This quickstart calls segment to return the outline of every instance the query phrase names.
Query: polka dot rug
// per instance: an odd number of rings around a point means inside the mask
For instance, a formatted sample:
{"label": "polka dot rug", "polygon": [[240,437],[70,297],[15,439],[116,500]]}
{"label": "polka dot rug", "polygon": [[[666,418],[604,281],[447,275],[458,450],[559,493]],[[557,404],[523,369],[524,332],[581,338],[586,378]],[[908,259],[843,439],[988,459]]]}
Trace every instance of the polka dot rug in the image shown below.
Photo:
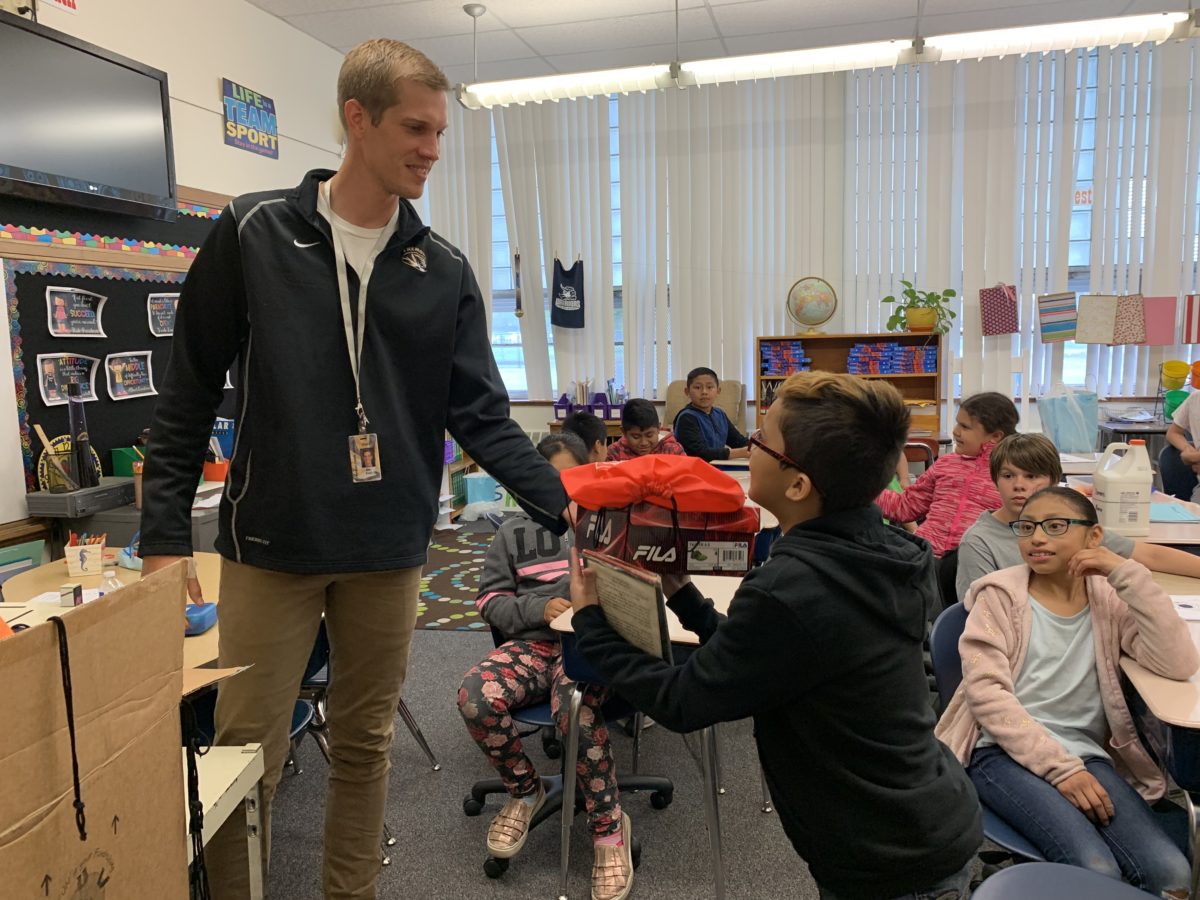
{"label": "polka dot rug", "polygon": [[439,531],[434,534],[423,575],[418,603],[417,630],[437,630],[475,632],[488,632],[488,626],[480,617],[474,605],[480,582],[484,558],[496,529],[486,520],[463,524],[457,531]]}

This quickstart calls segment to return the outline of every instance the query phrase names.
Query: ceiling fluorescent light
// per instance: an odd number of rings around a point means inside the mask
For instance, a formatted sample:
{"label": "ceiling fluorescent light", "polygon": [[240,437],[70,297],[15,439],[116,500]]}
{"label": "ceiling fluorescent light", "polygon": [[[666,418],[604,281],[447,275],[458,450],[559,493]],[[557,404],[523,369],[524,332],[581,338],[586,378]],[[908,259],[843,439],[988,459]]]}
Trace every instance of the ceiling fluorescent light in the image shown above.
{"label": "ceiling fluorescent light", "polygon": [[941,61],[952,61],[1077,49],[1149,42],[1163,42],[1173,37],[1179,24],[1188,21],[1189,15],[1184,12],[1124,17],[956,34],[927,38],[927,47],[937,51]]}
{"label": "ceiling fluorescent light", "polygon": [[558,75],[457,86],[459,102],[471,109],[660,89],[875,68],[925,62],[952,61],[1160,41],[1181,37],[1191,19],[1186,12],[1123,17],[946,35],[913,41],[887,41],[620,69]]}
{"label": "ceiling fluorescent light", "polygon": [[676,85],[669,66],[665,64],[589,72],[575,73],[458,86],[458,100],[467,108],[474,109],[503,105],[571,99],[637,91],[655,90]]}
{"label": "ceiling fluorescent light", "polygon": [[899,54],[907,45],[899,40],[861,44],[687,62],[681,63],[680,83],[685,86],[711,84],[892,66],[896,65]]}

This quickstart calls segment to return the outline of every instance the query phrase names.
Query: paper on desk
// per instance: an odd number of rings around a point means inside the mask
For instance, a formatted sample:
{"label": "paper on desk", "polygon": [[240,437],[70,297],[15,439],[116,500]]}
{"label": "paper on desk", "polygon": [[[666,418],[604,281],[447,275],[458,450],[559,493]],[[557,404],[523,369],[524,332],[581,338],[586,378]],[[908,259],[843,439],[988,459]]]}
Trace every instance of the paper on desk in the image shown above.
{"label": "paper on desk", "polygon": [[1179,503],[1169,502],[1159,503],[1151,502],[1150,521],[1154,523],[1191,523],[1200,522],[1200,517]]}
{"label": "paper on desk", "polygon": [[[58,592],[51,591],[42,593],[35,596],[29,601],[32,603],[48,603],[56,605],[60,605],[60,596]],[[85,589],[83,592],[83,602],[86,603],[96,600],[101,596],[101,591],[97,589]]]}
{"label": "paper on desk", "polygon": [[222,498],[222,493],[216,492],[203,497],[197,497],[192,506],[193,509],[206,509],[218,507]]}
{"label": "paper on desk", "polygon": [[1093,463],[1097,461],[1094,454],[1080,455],[1076,454],[1060,453],[1060,462],[1065,464],[1078,463]]}
{"label": "paper on desk", "polygon": [[1187,621],[1193,621],[1200,622],[1200,595],[1170,595],[1173,604],[1179,616]]}

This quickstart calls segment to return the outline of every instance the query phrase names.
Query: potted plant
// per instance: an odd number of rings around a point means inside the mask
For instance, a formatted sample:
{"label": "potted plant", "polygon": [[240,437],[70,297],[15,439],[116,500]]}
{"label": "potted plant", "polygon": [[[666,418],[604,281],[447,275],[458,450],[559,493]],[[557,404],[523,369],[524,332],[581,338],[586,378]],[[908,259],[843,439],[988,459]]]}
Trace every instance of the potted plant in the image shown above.
{"label": "potted plant", "polygon": [[888,331],[929,332],[948,333],[956,314],[949,306],[949,301],[958,295],[953,289],[946,289],[940,292],[915,289],[912,283],[902,280],[903,289],[898,300],[895,296],[886,296],[881,302],[896,304],[887,323]]}

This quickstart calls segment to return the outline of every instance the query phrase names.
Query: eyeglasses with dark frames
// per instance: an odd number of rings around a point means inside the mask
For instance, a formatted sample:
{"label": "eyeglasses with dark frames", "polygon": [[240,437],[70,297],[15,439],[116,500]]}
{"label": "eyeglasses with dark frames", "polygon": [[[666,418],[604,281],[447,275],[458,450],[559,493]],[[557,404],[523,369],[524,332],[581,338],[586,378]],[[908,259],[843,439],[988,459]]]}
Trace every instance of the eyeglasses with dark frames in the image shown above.
{"label": "eyeglasses with dark frames", "polygon": [[748,436],[749,445],[753,448],[757,448],[780,463],[795,469],[800,469],[800,466],[793,460],[786,455],[777,451],[766,445],[762,438],[763,433],[760,428]]}
{"label": "eyeglasses with dark frames", "polygon": [[1038,526],[1042,528],[1043,533],[1051,537],[1057,537],[1066,534],[1071,525],[1091,526],[1097,524],[1088,520],[1060,517],[1052,517],[1039,521],[1024,519],[1018,519],[1008,524],[1009,528],[1019,537],[1031,537]]}

